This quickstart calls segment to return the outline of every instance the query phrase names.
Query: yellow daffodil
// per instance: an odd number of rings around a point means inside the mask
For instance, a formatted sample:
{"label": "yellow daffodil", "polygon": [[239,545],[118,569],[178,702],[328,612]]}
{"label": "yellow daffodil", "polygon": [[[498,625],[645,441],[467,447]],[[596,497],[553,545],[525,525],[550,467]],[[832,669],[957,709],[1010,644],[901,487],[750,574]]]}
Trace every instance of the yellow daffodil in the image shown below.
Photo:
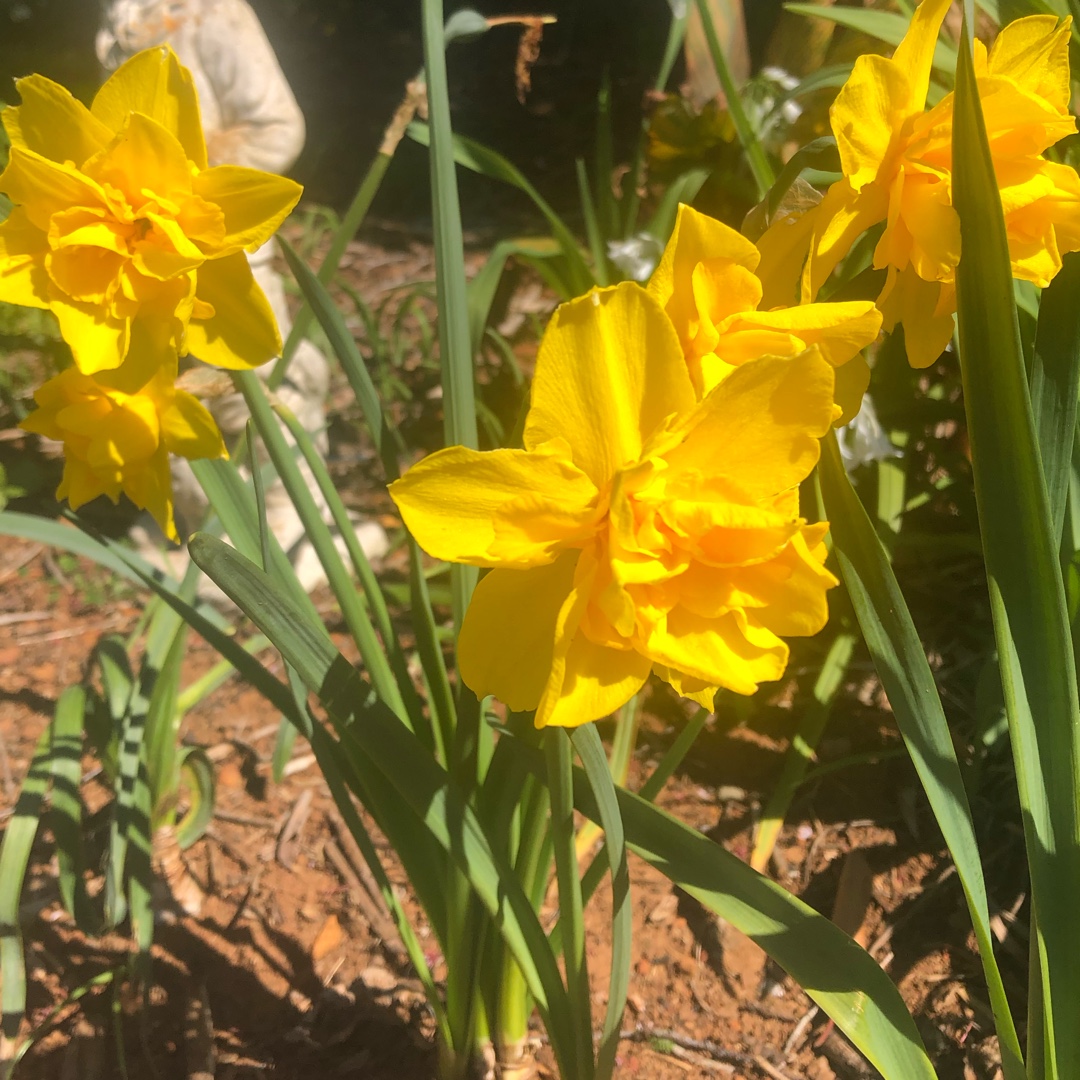
{"label": "yellow daffodil", "polygon": [[[952,93],[927,112],[925,107],[937,34],[952,0],[923,0],[893,57],[861,56],[831,109],[831,120],[845,177],[831,187],[815,213],[814,234],[803,294],[811,299],[860,234],[878,223],[886,223],[874,253],[874,266],[888,271],[879,302],[887,329],[903,324],[909,362],[917,368],[932,364],[952,336],[955,305],[955,269],[961,256],[959,220],[952,203]],[[1070,85],[1068,50],[1071,20],[1035,15],[1006,24],[989,52],[976,40],[975,68],[990,146],[1005,213],[1014,275],[1045,287],[1060,269],[1062,253],[1080,249],[1080,182],[1074,169],[1045,160],[1041,153],[1077,128],[1068,108]]]}
{"label": "yellow daffodil", "polygon": [[179,540],[173,520],[169,452],[189,458],[226,457],[223,440],[210,413],[191,395],[174,387],[175,368],[165,367],[137,393],[129,394],[102,386],[98,381],[71,367],[49,380],[34,394],[38,408],[20,424],[24,429],[63,442],[66,463],[57,498],[66,498],[74,510],[102,494],[117,502],[123,492],[135,505],[150,512],[170,539]]}
{"label": "yellow daffodil", "polygon": [[[738,367],[759,356],[795,356],[815,344],[824,358],[836,368],[846,364],[878,336],[882,316],[871,300],[760,309],[765,287],[757,272],[762,255],[756,246],[734,229],[683,204],[679,208],[675,230],[647,287],[676,327],[696,392],[702,397]],[[868,379],[869,369],[862,363],[846,374],[853,374],[852,401],[840,401],[847,420],[854,416]]]}
{"label": "yellow daffodil", "polygon": [[4,110],[2,119],[11,141],[10,160],[0,179],[0,189],[17,205],[0,229],[0,301],[52,310],[82,374],[113,373],[109,382],[130,393],[138,389],[158,370],[188,351],[210,364],[232,369],[260,365],[280,351],[280,336],[270,307],[244,257],[272,235],[299,198],[300,186],[285,178],[238,166],[208,167],[195,89],[190,75],[168,47],[142,51],[118,69],[99,90],[89,110],[53,81],[36,75],[18,81],[22,105]]}
{"label": "yellow daffodil", "polygon": [[710,705],[719,686],[749,695],[761,681],[780,678],[789,655],[780,635],[813,635],[827,620],[826,590],[836,583],[823,566],[825,524],[808,525],[799,515],[797,487],[818,460],[819,442],[833,420],[834,370],[816,347],[795,356],[746,360],[699,399],[675,327],[653,295],[632,282],[592,292],[557,309],[541,343],[522,449],[481,452],[453,446],[418,463],[390,489],[409,529],[427,551],[438,558],[492,569],[477,586],[458,638],[458,663],[463,680],[479,695],[493,694],[515,710],[536,710],[536,725],[576,725],[603,718],[628,700],[654,670],[679,692]]}

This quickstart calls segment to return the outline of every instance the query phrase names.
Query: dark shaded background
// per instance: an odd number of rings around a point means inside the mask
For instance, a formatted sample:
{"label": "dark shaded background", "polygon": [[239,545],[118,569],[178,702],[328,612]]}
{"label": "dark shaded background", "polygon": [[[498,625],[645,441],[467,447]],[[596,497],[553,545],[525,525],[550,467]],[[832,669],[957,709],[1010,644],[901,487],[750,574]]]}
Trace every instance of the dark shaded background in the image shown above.
{"label": "dark shaded background", "polygon": [[[643,95],[655,78],[671,15],[667,0],[552,0],[526,5],[517,0],[474,0],[470,5],[485,14],[552,13],[560,20],[546,31],[541,58],[533,73],[533,91],[524,107],[516,101],[513,71],[518,29],[500,27],[474,42],[453,46],[448,57],[455,130],[489,144],[511,158],[559,209],[574,216],[577,202],[573,160],[580,155],[591,161],[594,150],[597,92],[606,69],[612,82],[617,157],[629,157],[640,122]],[[386,123],[422,62],[419,0],[252,0],[307,119],[308,143],[292,174],[306,186],[308,200],[344,208],[377,148]],[[96,0],[0,0],[0,101],[16,101],[12,78],[36,71],[55,79],[88,101],[101,79],[92,47],[100,13]],[[406,140],[371,212],[374,218],[422,229],[429,218],[426,152]],[[466,223],[475,229],[533,216],[525,197],[500,185],[463,173],[462,200]],[[759,52],[780,0],[747,0],[747,14],[754,50]],[[465,5],[450,1],[448,12]]]}

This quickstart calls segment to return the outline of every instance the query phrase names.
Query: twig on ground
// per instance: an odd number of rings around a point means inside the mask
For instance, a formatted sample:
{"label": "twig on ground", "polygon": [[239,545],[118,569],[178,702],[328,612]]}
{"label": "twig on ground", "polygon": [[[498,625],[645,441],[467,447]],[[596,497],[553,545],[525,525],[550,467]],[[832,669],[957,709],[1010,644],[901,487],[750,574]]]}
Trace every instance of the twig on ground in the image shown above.
{"label": "twig on ground", "polygon": [[701,1055],[715,1063],[747,1069],[753,1069],[772,1080],[792,1080],[789,1076],[778,1069],[760,1055],[730,1050],[710,1040],[701,1040],[670,1030],[640,1025],[620,1033],[620,1038],[626,1041],[665,1044]]}
{"label": "twig on ground", "polygon": [[279,863],[290,870],[299,856],[301,848],[300,836],[311,812],[313,793],[311,789],[305,789],[297,798],[280,834],[275,854]]}
{"label": "twig on ground", "polygon": [[372,930],[380,939],[394,961],[399,966],[407,962],[407,956],[394,925],[387,915],[374,904],[366,889],[335,841],[331,840],[325,843],[323,849],[328,860],[349,890],[350,897],[359,908]]}

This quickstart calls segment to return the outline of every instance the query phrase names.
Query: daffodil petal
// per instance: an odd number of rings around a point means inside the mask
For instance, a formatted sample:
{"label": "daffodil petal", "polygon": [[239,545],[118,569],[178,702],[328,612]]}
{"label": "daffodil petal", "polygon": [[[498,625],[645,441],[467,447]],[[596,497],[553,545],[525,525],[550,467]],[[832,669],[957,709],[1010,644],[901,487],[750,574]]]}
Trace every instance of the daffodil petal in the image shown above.
{"label": "daffodil petal", "polygon": [[682,444],[665,455],[673,476],[681,470],[732,482],[754,499],[769,498],[802,482],[819,458],[819,439],[828,431],[833,419],[834,371],[815,348],[793,359],[764,358],[742,365],[708,395],[686,423],[688,433]]}
{"label": "daffodil petal", "polygon": [[730,612],[716,619],[703,618],[683,608],[675,608],[651,633],[646,644],[647,652],[654,662],[673,668],[708,685],[721,686],[743,695],[753,694],[761,681],[772,681],[781,677],[786,666],[789,653],[788,646],[771,632],[753,624],[740,612]]}
{"label": "daffodil petal", "polygon": [[908,362],[914,368],[925,368],[935,363],[951,339],[955,326],[953,316],[955,305],[949,300],[955,295],[954,286],[945,283],[923,280],[910,266],[902,271],[891,270],[886,286],[878,301],[885,328],[890,330],[898,323],[903,324]]}
{"label": "daffodil petal", "polygon": [[104,195],[100,187],[69,165],[54,162],[29,150],[12,146],[7,166],[0,178],[0,191],[4,191],[13,202],[20,204],[34,226],[47,234],[53,214],[75,207],[100,207],[104,205]]}
{"label": "daffodil petal", "polygon": [[856,59],[851,75],[838,94],[830,110],[830,118],[847,183],[856,193],[875,180],[891,148],[898,128],[908,110],[908,102],[913,98],[913,87],[905,71],[898,63],[880,56],[863,54]]}
{"label": "daffodil petal", "polygon": [[921,111],[925,105],[934,55],[941,26],[953,0],[922,0],[912,17],[908,30],[893,54],[893,62],[906,73],[910,88],[909,96],[905,104],[908,112]]}
{"label": "daffodil petal", "polygon": [[571,446],[573,462],[603,489],[618,468],[639,459],[646,440],[670,417],[690,412],[696,399],[678,336],[656,300],[637,284],[628,281],[614,288],[597,290],[561,306],[553,315],[540,346],[524,440],[527,450],[561,437]]}
{"label": "daffodil petal", "polygon": [[[729,333],[739,333],[751,328],[775,331],[793,336],[803,343],[802,348],[817,345],[824,359],[835,367],[841,366],[876,339],[881,327],[881,315],[872,301],[849,301],[843,302],[810,304],[769,311],[748,312],[734,319]],[[768,355],[767,350],[756,355]],[[731,360],[725,351],[725,359]]]}
{"label": "daffodil petal", "polygon": [[205,262],[197,270],[197,298],[213,307],[214,316],[206,320],[191,319],[186,330],[186,351],[208,364],[232,370],[257,367],[281,352],[281,340],[274,314],[262,290],[255,280],[243,251]]}
{"label": "daffodil petal", "polygon": [[481,579],[476,588],[462,624],[457,645],[458,665],[463,682],[480,698],[491,694],[516,711],[535,710],[550,676],[555,643],[557,617],[572,589],[579,552],[566,552],[550,564],[527,569],[495,569]]}
{"label": "daffodil petal", "polygon": [[889,203],[888,192],[876,184],[869,184],[860,192],[854,191],[846,178],[835,183],[830,187],[818,209],[814,239],[804,273],[802,293],[804,301],[812,301],[828,277],[848,252],[857,237],[873,225],[886,218]]}
{"label": "daffodil petal", "polygon": [[871,372],[870,368],[863,355],[857,355],[850,361],[837,368],[835,374],[834,399],[841,414],[834,419],[834,427],[840,427],[854,420],[861,409],[863,398],[869,387]]}
{"label": "daffodil petal", "polygon": [[569,459],[565,444],[555,443],[531,452],[511,449],[481,452],[461,447],[450,447],[426,458],[390,486],[390,493],[401,511],[404,522],[420,545],[434,557],[471,565],[528,567],[552,562],[561,547],[580,542],[594,529],[599,516],[596,486]]}
{"label": "daffodil petal", "polygon": [[190,194],[192,183],[191,169],[184,148],[175,135],[159,122],[139,113],[133,113],[108,146],[84,165],[85,173],[100,184],[107,184],[124,193],[132,207],[139,208],[153,196],[179,200]]}
{"label": "daffodil petal", "polygon": [[757,268],[761,256],[754,244],[732,228],[684,204],[680,204],[674,229],[659,263],[648,283],[648,291],[668,313],[682,339],[688,337],[690,325],[696,318],[692,284],[695,271],[699,263],[710,260],[727,260],[752,272]]}
{"label": "daffodil petal", "polygon": [[177,543],[180,539],[174,523],[172,485],[167,451],[161,446],[146,466],[124,477],[123,490],[135,505],[150,512],[167,537]]}
{"label": "daffodil petal", "polygon": [[140,113],[159,123],[179,140],[187,157],[201,170],[207,167],[206,149],[195,86],[190,72],[182,66],[171,48],[166,45],[140,51],[116,70],[99,90],[91,106],[91,113],[113,132],[120,132],[132,113]]}
{"label": "daffodil petal", "polygon": [[160,416],[162,441],[169,452],[189,459],[222,458],[228,456],[221,433],[212,415],[194,396],[182,390],[175,389]]}
{"label": "daffodil petal", "polygon": [[1006,23],[997,36],[988,56],[987,69],[990,74],[1005,76],[1015,81],[1023,88],[1045,99],[1062,114],[1067,113],[1070,99],[1070,77],[1069,54],[1070,20],[1059,20],[1055,15],[1032,15]]}
{"label": "daffodil petal", "polygon": [[778,216],[756,243],[761,257],[757,271],[762,287],[761,311],[798,304],[800,280],[820,213],[820,203],[804,212]]}
{"label": "daffodil petal", "polygon": [[87,375],[118,368],[126,357],[130,339],[130,320],[114,318],[97,305],[80,303],[55,296],[49,306],[59,321],[62,337],[70,344],[77,368]]}
{"label": "daffodil petal", "polygon": [[22,105],[5,109],[2,115],[3,123],[13,146],[29,149],[55,162],[72,162],[78,167],[110,141],[113,133],[65,88],[43,76],[35,74],[15,81]]}
{"label": "daffodil petal", "polygon": [[302,192],[300,185],[284,177],[240,166],[221,165],[202,172],[194,179],[193,188],[196,195],[220,208],[224,215],[225,238],[220,242],[223,249],[244,248],[252,252],[273,235],[296,204]]}
{"label": "daffodil petal", "polygon": [[652,669],[652,660],[632,649],[616,649],[594,643],[581,632],[572,639],[566,652],[560,693],[541,702],[536,715],[536,727],[556,726],[573,727],[603,719],[613,713],[633,697],[645,683]]}
{"label": "daffodil petal", "polygon": [[14,207],[6,221],[0,223],[0,302],[45,309],[49,306],[50,286],[45,261],[48,246],[46,234],[32,223],[22,207]]}

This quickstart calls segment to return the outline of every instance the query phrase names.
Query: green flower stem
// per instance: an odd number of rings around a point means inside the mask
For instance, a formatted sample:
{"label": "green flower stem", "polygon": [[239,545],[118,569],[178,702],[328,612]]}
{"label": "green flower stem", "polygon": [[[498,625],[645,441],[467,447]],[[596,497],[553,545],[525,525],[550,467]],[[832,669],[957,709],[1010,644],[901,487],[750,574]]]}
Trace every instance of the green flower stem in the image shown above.
{"label": "green flower stem", "polygon": [[757,185],[759,199],[764,199],[775,180],[775,175],[763,148],[744,111],[738,89],[735,85],[706,0],[696,0],[697,7],[704,29],[708,45],[718,78],[726,98],[728,111],[734,125]]}
{"label": "green flower stem", "polygon": [[543,739],[551,801],[551,822],[559,900],[562,949],[568,995],[573,1007],[575,1024],[577,1080],[591,1080],[593,1073],[593,1057],[591,1019],[591,998],[584,936],[583,904],[576,849],[576,833],[574,825],[574,803],[571,743],[567,732],[560,728],[548,728]]}

